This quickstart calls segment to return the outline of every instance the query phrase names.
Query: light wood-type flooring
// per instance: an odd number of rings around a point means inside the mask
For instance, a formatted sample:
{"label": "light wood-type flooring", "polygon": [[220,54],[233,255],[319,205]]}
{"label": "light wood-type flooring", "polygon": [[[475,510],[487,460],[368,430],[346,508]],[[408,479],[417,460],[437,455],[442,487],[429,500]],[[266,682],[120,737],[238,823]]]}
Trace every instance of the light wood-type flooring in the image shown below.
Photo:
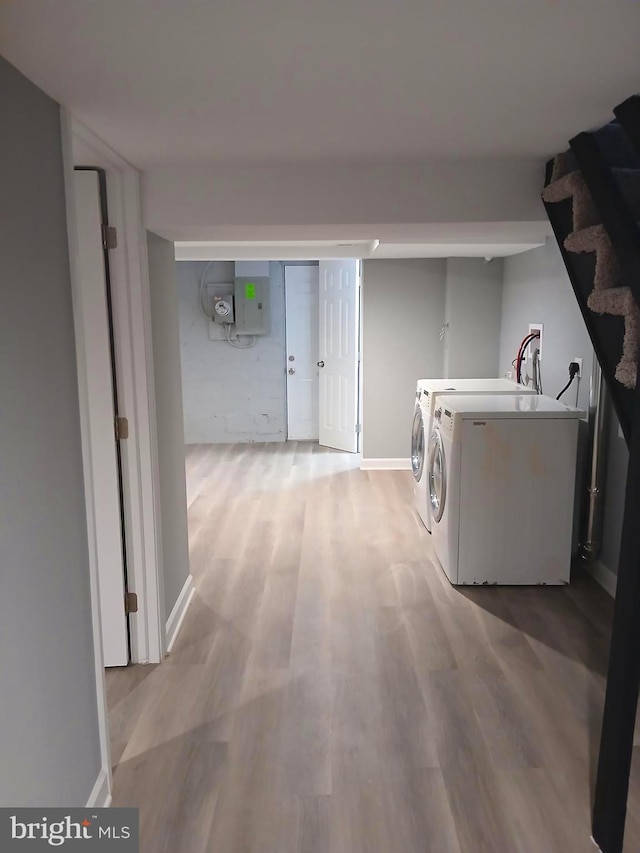
{"label": "light wood-type flooring", "polygon": [[[316,443],[291,443],[260,445],[194,446],[187,449],[191,565],[197,591],[172,654],[160,666],[135,666],[107,673],[114,772],[114,805],[139,805],[143,853],[513,853],[590,853],[590,805],[602,707],[612,601],[591,579],[579,576],[569,588],[452,588],[437,565],[428,535],[414,515],[410,472],[361,472],[357,457],[319,448]],[[634,764],[626,851],[640,851],[640,781]]]}

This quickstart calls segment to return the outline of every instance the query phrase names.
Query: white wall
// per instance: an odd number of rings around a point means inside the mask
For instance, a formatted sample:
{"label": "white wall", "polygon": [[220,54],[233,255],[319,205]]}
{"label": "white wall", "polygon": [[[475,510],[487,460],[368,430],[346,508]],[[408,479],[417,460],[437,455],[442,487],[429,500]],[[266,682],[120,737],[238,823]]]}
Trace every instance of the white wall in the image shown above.
{"label": "white wall", "polygon": [[[536,160],[502,160],[347,163],[223,166],[213,165],[155,168],[145,171],[143,178],[143,204],[146,227],[173,240],[326,239],[319,229],[338,225],[343,239],[350,226],[400,224],[404,227],[417,223],[538,223],[547,221],[540,198],[544,164]],[[303,237],[299,236],[307,226],[313,226]],[[374,229],[371,238],[384,237]]]}
{"label": "white wall", "polygon": [[[583,358],[583,377],[576,391],[574,386],[561,398],[566,402],[587,409],[589,401],[589,387],[592,365],[592,347],[557,245],[551,237],[544,247],[505,259],[500,360],[500,372],[504,373],[511,368],[511,361],[515,359],[518,344],[527,331],[529,322],[544,322],[542,374],[544,393],[555,397],[568,380],[568,361],[577,356]],[[624,440],[619,437],[617,422],[612,413],[608,450],[608,473],[604,498],[604,511],[601,560],[611,571],[616,572],[620,539],[622,513],[628,456]],[[581,462],[584,471],[589,461],[582,457]],[[584,447],[584,428],[581,432]]]}
{"label": "white wall", "polygon": [[147,234],[155,392],[157,421],[158,463],[160,486],[160,519],[162,535],[162,554],[164,581],[165,615],[169,616],[189,575],[189,558],[184,443],[183,411],[177,294],[175,284],[176,276],[173,244],[151,233]]}
{"label": "white wall", "polygon": [[0,57],[0,110],[3,118],[0,139],[1,302],[0,315],[0,723],[0,806],[85,806],[101,768],[94,657],[76,359],[67,236],[59,106]]}
{"label": "white wall", "polygon": [[362,319],[363,329],[363,459],[390,458],[408,460],[410,453],[410,433],[417,379],[443,376],[443,345],[440,339],[440,331],[444,322],[445,304],[445,275],[446,263],[444,259],[423,260],[366,260],[363,265]]}
{"label": "white wall", "polygon": [[[177,262],[177,273],[184,408],[184,430],[186,443],[206,443],[284,441],[286,436],[285,324],[284,280],[283,265],[278,262],[270,262],[270,335],[257,337],[255,346],[246,350],[239,350],[222,341],[210,341],[208,335],[208,322],[199,309],[199,281],[206,264],[202,262]],[[232,283],[234,279],[234,263],[216,261],[207,272],[207,282]]]}
{"label": "white wall", "polygon": [[488,263],[482,258],[448,258],[446,270],[446,292],[445,321],[447,325],[444,341],[444,369],[443,374],[445,378],[481,378],[498,376],[503,280],[503,259],[497,258]]}

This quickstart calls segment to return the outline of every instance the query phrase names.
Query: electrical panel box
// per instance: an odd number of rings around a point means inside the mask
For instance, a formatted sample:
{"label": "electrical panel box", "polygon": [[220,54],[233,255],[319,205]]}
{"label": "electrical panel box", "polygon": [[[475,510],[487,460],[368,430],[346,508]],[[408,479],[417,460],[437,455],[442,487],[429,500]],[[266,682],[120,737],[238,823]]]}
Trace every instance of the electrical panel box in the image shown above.
{"label": "electrical panel box", "polygon": [[270,328],[269,291],[269,277],[249,277],[244,276],[235,278],[234,294],[235,310],[235,332],[239,335],[268,335]]}

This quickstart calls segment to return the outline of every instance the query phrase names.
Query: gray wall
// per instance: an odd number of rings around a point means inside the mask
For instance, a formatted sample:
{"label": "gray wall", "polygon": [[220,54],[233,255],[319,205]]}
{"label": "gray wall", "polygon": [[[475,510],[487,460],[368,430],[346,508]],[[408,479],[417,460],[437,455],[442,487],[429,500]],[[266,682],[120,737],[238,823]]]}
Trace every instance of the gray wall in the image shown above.
{"label": "gray wall", "polygon": [[363,267],[362,318],[363,326],[363,458],[408,459],[410,454],[410,431],[417,379],[443,376],[443,345],[439,338],[445,314],[445,259],[425,260],[364,260]]}
{"label": "gray wall", "polygon": [[501,335],[500,340],[500,374],[512,369],[511,363],[516,357],[518,345],[527,332],[529,323],[544,322],[543,339],[542,376],[544,393],[555,397],[568,380],[568,365],[573,357],[583,357],[583,376],[578,385],[574,385],[562,398],[565,403],[587,409],[589,400],[589,387],[593,353],[590,340],[556,243],[551,237],[545,245],[525,253],[505,258]]}
{"label": "gray wall", "polygon": [[147,237],[151,307],[152,335],[157,424],[158,458],[160,485],[160,506],[162,537],[165,607],[168,618],[189,574],[189,559],[182,392],[176,274],[173,244],[149,232]]}
{"label": "gray wall", "polygon": [[503,259],[495,259],[488,264],[483,258],[448,258],[446,270],[446,295],[445,318],[447,325],[444,341],[444,378],[479,378],[498,376],[503,278]]}
{"label": "gray wall", "polygon": [[84,806],[100,772],[100,757],[79,412],[59,114],[59,106],[0,58],[0,111],[3,117],[0,144],[0,395],[0,555],[2,593],[0,599],[0,806]]}
{"label": "gray wall", "polygon": [[[567,404],[577,405],[586,410],[589,402],[589,388],[592,364],[592,347],[574,295],[557,244],[550,238],[545,246],[505,259],[500,360],[500,370],[502,374],[510,369],[518,344],[527,331],[529,322],[544,322],[542,373],[544,393],[555,397],[568,380],[568,363],[575,356],[583,358],[583,376],[576,392],[573,387],[562,397]],[[610,569],[616,573],[620,538],[621,519],[626,475],[627,455],[625,443],[619,436],[617,422],[612,414],[608,451],[608,474],[606,488],[601,561]],[[588,461],[582,457],[583,471]]]}
{"label": "gray wall", "polygon": [[212,163],[159,166],[145,170],[142,180],[144,220],[153,231],[175,240],[306,240],[311,232],[316,240],[334,239],[337,232],[364,236],[371,233],[394,243],[398,225],[436,223],[435,234],[439,234],[440,223],[459,223],[466,235],[468,223],[517,223],[526,238],[540,233],[537,223],[547,221],[539,198],[543,162],[539,159],[497,158],[396,160],[360,160],[254,163]]}
{"label": "gray wall", "polygon": [[[271,327],[269,335],[258,337],[255,346],[246,350],[239,350],[222,341],[210,341],[208,335],[208,322],[199,309],[199,283],[205,262],[177,262],[177,271],[184,406],[184,430],[186,443],[207,443],[284,441],[286,437],[286,414],[284,273],[282,263],[272,261],[269,266]],[[211,266],[207,274],[207,282],[228,283],[234,280],[234,262],[217,262]]]}

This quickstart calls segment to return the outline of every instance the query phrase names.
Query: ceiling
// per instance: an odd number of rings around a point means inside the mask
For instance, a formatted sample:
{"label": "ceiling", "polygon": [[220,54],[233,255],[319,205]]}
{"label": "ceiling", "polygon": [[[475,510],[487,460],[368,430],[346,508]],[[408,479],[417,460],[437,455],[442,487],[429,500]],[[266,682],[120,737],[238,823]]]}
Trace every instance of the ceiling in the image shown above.
{"label": "ceiling", "polygon": [[609,119],[612,106],[640,88],[640,3],[629,0],[330,0],[12,0],[3,0],[0,13],[0,52],[126,158],[143,169],[162,164],[299,161],[549,156],[576,132]]}

